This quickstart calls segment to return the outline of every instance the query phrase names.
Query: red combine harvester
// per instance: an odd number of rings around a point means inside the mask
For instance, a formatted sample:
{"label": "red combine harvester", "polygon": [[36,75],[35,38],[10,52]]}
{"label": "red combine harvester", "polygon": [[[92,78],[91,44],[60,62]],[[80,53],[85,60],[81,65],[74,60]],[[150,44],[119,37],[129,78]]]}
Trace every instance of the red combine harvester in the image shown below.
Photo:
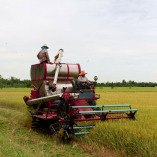
{"label": "red combine harvester", "polygon": [[77,80],[78,76],[81,71],[81,68],[79,64],[73,64],[61,63],[60,64],[63,50],[60,50],[59,55],[58,62],[53,64],[44,63],[40,64],[36,64],[31,66],[31,79],[34,90],[31,91],[31,97],[24,96],[24,101],[28,106],[30,110],[33,121],[32,125],[43,124],[47,124],[49,127],[52,133],[56,133],[60,135],[63,140],[70,139],[70,135],[84,135],[90,132],[78,132],[82,129],[90,129],[94,127],[94,125],[87,125],[81,126],[79,125],[81,121],[94,121],[99,120],[104,121],[110,119],[117,119],[126,118],[135,119],[135,114],[137,111],[137,109],[131,109],[131,105],[108,105],[96,106],[96,100],[100,98],[100,95],[96,94],[93,86],[89,89],[84,89],[81,93],[78,89]]}

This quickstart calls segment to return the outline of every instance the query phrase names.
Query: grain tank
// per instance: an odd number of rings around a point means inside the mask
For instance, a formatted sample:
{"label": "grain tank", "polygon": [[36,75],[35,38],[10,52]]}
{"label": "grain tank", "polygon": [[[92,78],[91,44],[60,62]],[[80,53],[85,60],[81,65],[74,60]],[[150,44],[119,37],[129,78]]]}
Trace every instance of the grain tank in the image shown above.
{"label": "grain tank", "polygon": [[64,92],[63,91],[63,87],[66,88],[67,91],[73,91],[73,87],[72,86],[71,81],[78,78],[78,76],[81,71],[80,65],[78,64],[73,64],[63,63],[59,64],[60,68],[59,74],[57,79],[56,90],[54,91],[50,90],[52,89],[55,73],[56,68],[57,64],[56,63],[52,64],[44,63],[42,64],[36,64],[31,66],[31,78],[32,84],[35,90],[39,88],[40,88],[39,90],[38,97],[50,96],[51,95]]}

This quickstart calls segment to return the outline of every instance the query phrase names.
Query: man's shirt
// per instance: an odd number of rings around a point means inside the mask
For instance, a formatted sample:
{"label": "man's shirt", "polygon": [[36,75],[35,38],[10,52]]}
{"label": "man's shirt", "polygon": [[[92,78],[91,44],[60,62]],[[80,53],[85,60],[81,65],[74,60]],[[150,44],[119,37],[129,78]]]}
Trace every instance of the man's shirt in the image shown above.
{"label": "man's shirt", "polygon": [[40,63],[44,62],[45,61],[50,62],[48,52],[47,50],[42,50],[38,53],[37,58],[39,59]]}
{"label": "man's shirt", "polygon": [[89,85],[90,83],[87,78],[88,77],[83,76],[85,77],[79,76],[78,79],[78,83],[82,83],[80,84],[87,82]]}

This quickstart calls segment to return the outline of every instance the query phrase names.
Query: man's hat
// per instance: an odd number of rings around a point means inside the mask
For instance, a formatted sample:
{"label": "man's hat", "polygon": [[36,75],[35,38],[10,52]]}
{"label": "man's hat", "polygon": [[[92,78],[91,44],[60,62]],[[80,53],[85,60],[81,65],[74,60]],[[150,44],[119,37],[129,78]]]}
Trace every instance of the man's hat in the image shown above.
{"label": "man's hat", "polygon": [[84,72],[86,71],[81,71],[80,75],[79,73],[80,77],[82,75],[88,74]]}
{"label": "man's hat", "polygon": [[40,48],[45,47],[47,47],[48,50],[49,47],[45,44]]}

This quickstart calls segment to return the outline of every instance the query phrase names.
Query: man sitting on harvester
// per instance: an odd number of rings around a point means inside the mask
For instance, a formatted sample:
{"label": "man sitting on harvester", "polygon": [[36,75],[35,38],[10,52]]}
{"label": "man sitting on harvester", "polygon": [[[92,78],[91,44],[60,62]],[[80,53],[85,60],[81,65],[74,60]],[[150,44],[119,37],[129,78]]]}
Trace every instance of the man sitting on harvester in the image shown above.
{"label": "man sitting on harvester", "polygon": [[84,75],[88,74],[84,72],[86,71],[81,71],[80,75],[79,73],[78,82],[78,88],[80,91],[81,93],[82,91],[82,89],[91,89],[90,86],[91,85],[92,85],[91,81],[90,83],[87,77]]}

